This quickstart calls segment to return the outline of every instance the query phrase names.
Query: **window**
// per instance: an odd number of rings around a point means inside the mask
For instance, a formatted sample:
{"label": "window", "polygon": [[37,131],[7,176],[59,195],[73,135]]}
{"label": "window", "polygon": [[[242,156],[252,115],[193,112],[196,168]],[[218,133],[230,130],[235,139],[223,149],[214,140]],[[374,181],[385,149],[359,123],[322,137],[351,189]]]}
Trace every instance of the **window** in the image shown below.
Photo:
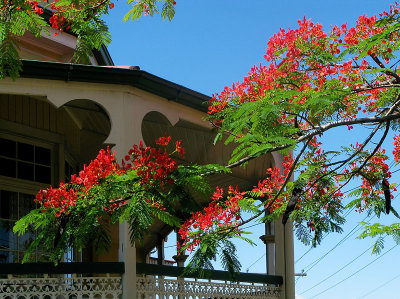
{"label": "window", "polygon": [[[78,170],[77,164],[74,160],[73,158],[66,154],[65,167],[65,182],[70,182],[71,176],[72,175],[77,173],[77,168]],[[64,262],[77,262],[82,260],[82,256],[81,252],[78,251],[71,247],[69,247],[64,255]],[[66,277],[71,277],[71,275],[66,275]]]}
{"label": "window", "polygon": [[[54,143],[36,140],[33,135],[32,138],[23,137],[19,134],[0,133],[0,244],[0,263],[13,263],[21,261],[27,249],[36,236],[36,233],[32,230],[27,232],[21,236],[14,234],[12,230],[17,220],[29,213],[32,209],[36,208],[34,198],[39,189],[45,188],[54,182],[54,167],[53,156],[56,147]],[[47,261],[46,256],[41,248],[36,248],[34,254],[32,254],[33,261]]]}
{"label": "window", "polygon": [[[0,263],[12,263],[21,261],[26,250],[35,237],[34,231],[28,232],[21,236],[18,236],[13,233],[12,229],[16,221],[23,216],[29,213],[29,211],[35,208],[34,196],[33,194],[29,194],[4,190],[0,190]],[[40,249],[36,249],[36,253],[32,256],[36,261],[45,260],[45,256],[39,253]]]}
{"label": "window", "polygon": [[20,179],[32,181],[47,184],[51,184],[52,173],[51,164],[52,157],[51,156],[51,149],[40,146],[18,141],[2,138],[0,138],[0,175]]}

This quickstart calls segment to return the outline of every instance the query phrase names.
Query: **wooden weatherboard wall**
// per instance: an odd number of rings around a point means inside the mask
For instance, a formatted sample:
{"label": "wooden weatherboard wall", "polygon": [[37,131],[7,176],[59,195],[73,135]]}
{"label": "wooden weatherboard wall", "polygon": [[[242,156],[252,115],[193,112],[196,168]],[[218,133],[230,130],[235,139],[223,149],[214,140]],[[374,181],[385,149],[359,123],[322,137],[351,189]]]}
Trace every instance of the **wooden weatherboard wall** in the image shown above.
{"label": "wooden weatherboard wall", "polygon": [[80,140],[80,130],[64,109],[58,109],[50,103],[40,99],[21,95],[16,95],[0,94],[0,119],[20,124],[34,128],[59,134],[65,136],[71,146],[73,147],[74,151],[79,152]]}

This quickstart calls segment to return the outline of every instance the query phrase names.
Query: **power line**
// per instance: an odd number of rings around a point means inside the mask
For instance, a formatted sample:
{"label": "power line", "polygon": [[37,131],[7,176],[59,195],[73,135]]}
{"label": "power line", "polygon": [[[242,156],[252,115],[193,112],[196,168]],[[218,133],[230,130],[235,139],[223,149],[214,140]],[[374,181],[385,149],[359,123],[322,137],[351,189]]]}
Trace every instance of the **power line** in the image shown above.
{"label": "power line", "polygon": [[375,259],[366,265],[340,281],[332,286],[315,295],[309,298],[314,298],[318,296],[335,287],[348,279],[352,277],[370,265],[378,260],[384,256],[392,250],[398,245],[396,244],[386,252]]}
{"label": "power line", "polygon": [[396,170],[390,173],[393,173],[391,174],[399,172],[400,170],[399,168],[398,170]]}
{"label": "power line", "polygon": [[247,273],[251,267],[264,257],[266,256],[266,253],[264,253],[264,254],[249,266],[246,270]]}
{"label": "power line", "polygon": [[375,292],[388,284],[394,280],[400,277],[400,274],[397,275],[388,281],[378,287],[373,289],[364,295],[360,297],[359,298],[359,299],[364,298],[369,295]]}
{"label": "power line", "polygon": [[[330,253],[339,246],[343,243],[360,229],[362,229],[361,228],[360,224],[358,224],[343,238],[333,247],[327,252],[319,258],[305,267],[304,266],[305,272],[309,271],[313,268],[320,262]],[[368,214],[362,221],[369,217]],[[374,217],[376,216],[373,216],[370,220]],[[358,227],[359,227],[357,230],[355,229]]]}
{"label": "power line", "polygon": [[[296,264],[315,247],[310,247],[302,256],[295,261],[295,265]],[[346,218],[351,212],[351,210],[348,210],[346,214],[345,213],[344,218]],[[357,188],[353,188],[344,192],[342,193],[347,193],[352,191],[356,189]],[[329,235],[329,233],[328,233],[322,237],[321,240],[322,241],[325,237]]]}
{"label": "power line", "polygon": [[[306,268],[312,265],[307,271],[311,270],[316,264],[317,264],[327,255],[333,250],[345,241],[352,235],[359,230],[360,228],[358,229],[352,234],[351,233],[354,229],[360,225],[360,224],[356,225],[349,234],[344,237],[341,241],[323,256],[316,260],[312,263],[305,267]],[[352,263],[369,250],[370,250],[372,246],[371,246],[361,254],[343,267],[328,277],[317,284],[310,288],[305,291],[306,292],[310,290],[328,279],[333,276]],[[315,247],[311,247],[299,258],[295,261],[295,265],[314,248]],[[355,190],[359,187],[354,187],[342,193],[347,193]],[[344,216],[345,218],[350,214],[351,210],[349,210]],[[395,161],[392,161],[389,167],[390,168],[394,165]],[[400,171],[400,169],[393,171],[392,174],[397,172]],[[400,194],[399,192],[393,199],[397,198]],[[302,277],[298,277],[295,282],[296,283]],[[329,233],[324,236],[323,236],[321,240],[325,238]],[[368,216],[367,216],[362,220],[364,221]],[[373,216],[372,218],[369,220],[372,220]],[[312,264],[315,263],[314,265]]]}
{"label": "power line", "polygon": [[243,228],[243,230],[256,226],[262,224],[266,224],[262,222],[258,222],[260,223],[256,223],[254,224]]}
{"label": "power line", "polygon": [[[295,261],[295,264],[300,261],[303,257],[309,253],[314,247],[310,247],[302,256]],[[326,234],[325,236],[323,236],[321,240],[325,238]]]}
{"label": "power line", "polygon": [[354,262],[363,255],[370,250],[373,246],[371,246],[368,248],[363,252],[355,258],[338,270],[336,271],[332,274],[316,284],[310,288],[302,292],[303,294],[313,289],[330,278],[335,275],[342,270],[347,267]]}

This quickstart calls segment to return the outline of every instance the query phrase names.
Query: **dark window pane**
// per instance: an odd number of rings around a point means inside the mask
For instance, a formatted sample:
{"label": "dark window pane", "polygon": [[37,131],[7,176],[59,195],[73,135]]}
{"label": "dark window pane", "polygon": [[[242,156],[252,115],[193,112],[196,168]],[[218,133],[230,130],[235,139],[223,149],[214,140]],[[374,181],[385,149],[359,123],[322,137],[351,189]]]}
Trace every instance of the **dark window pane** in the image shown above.
{"label": "dark window pane", "polygon": [[19,193],[19,213],[18,218],[20,218],[24,216],[30,212],[31,210],[35,209],[36,203],[35,205],[34,197],[33,195],[27,194]]}
{"label": "dark window pane", "polygon": [[0,138],[0,156],[4,156],[14,158],[16,157],[16,142],[14,141],[2,138]]}
{"label": "dark window pane", "polygon": [[17,252],[13,252],[3,251],[0,249],[0,263],[13,263],[18,262],[18,254]]}
{"label": "dark window pane", "polygon": [[32,145],[18,142],[17,147],[17,157],[20,161],[21,160],[32,162],[34,161],[33,156],[34,158],[34,146]]}
{"label": "dark window pane", "polygon": [[10,192],[5,191],[1,190],[3,191],[0,191],[0,218],[9,219],[10,217],[10,210],[9,212],[10,207],[10,203],[8,197],[8,193]]}
{"label": "dark window pane", "polygon": [[48,184],[51,184],[51,168],[49,167],[37,165],[35,167],[35,181]]}
{"label": "dark window pane", "polygon": [[17,177],[21,179],[29,180],[33,181],[34,179],[34,168],[33,164],[26,163],[18,161],[17,166],[17,173],[18,173]]}
{"label": "dark window pane", "polygon": [[16,161],[3,158],[0,158],[0,175],[11,177],[16,177]]}
{"label": "dark window pane", "polygon": [[14,225],[14,222],[2,220],[0,220],[0,250],[5,250],[3,249],[12,250],[17,250],[17,235],[13,233],[12,229]]}
{"label": "dark window pane", "polygon": [[19,250],[26,251],[29,247],[29,246],[33,241],[35,237],[34,233],[30,233],[28,232],[21,236],[19,236]]}
{"label": "dark window pane", "polygon": [[0,218],[7,219],[12,219],[17,220],[18,218],[18,194],[19,193],[2,190],[0,192]]}
{"label": "dark window pane", "polygon": [[71,175],[75,174],[74,173],[74,170],[72,166],[66,161],[65,162],[65,182],[69,182],[70,181]]}
{"label": "dark window pane", "polygon": [[51,166],[51,150],[46,148],[38,147],[36,145],[35,150],[35,163]]}

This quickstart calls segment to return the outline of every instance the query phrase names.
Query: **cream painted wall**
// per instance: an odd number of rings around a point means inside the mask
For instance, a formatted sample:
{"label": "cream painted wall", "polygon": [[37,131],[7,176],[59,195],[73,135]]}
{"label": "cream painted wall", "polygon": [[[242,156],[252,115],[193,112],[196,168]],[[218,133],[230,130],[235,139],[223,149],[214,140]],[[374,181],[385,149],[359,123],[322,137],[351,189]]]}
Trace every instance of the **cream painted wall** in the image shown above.
{"label": "cream painted wall", "polygon": [[118,158],[122,158],[134,143],[138,143],[142,139],[141,128],[141,123],[144,116],[151,111],[157,111],[166,116],[173,126],[181,119],[185,120],[198,125],[210,128],[210,125],[202,120],[204,113],[175,102],[169,101],[165,99],[130,86],[92,83],[72,82],[66,82],[51,80],[32,79],[20,78],[15,81],[9,79],[5,79],[1,82],[0,89],[0,93],[14,94],[46,97],[48,101],[58,108],[72,100],[79,99],[88,99],[94,101],[102,106],[108,114],[111,120],[112,128],[106,143],[116,144],[115,148]]}

